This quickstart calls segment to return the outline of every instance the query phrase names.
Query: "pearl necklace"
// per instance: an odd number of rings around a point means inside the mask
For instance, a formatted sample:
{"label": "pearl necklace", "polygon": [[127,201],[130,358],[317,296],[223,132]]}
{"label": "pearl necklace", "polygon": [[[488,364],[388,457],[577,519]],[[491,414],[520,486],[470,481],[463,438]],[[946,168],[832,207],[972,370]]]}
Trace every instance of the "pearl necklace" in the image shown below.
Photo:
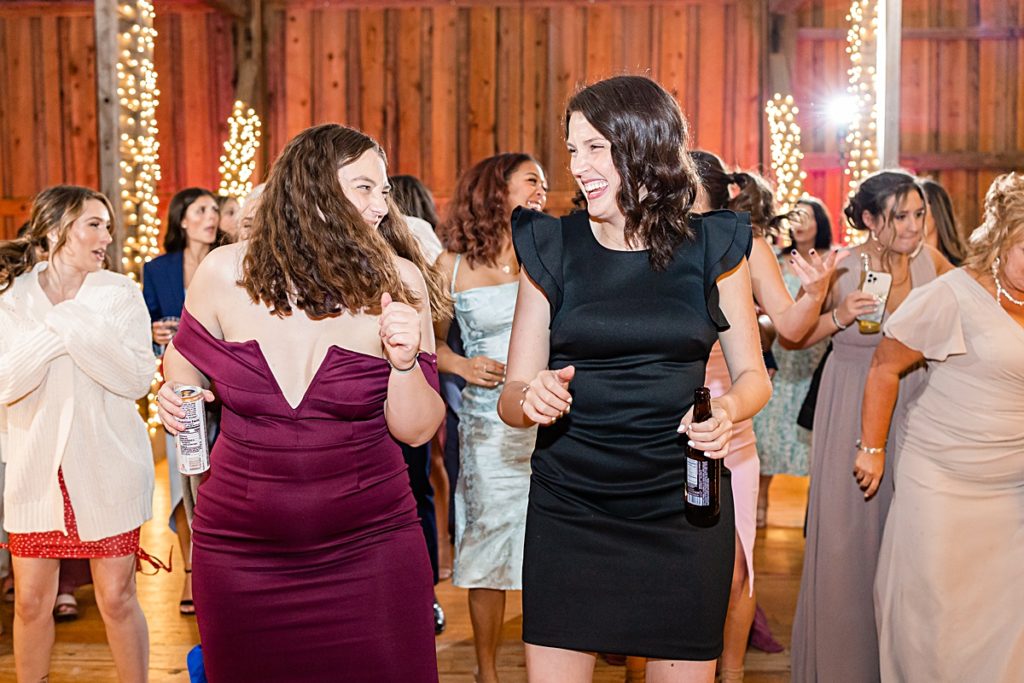
{"label": "pearl necklace", "polygon": [[998,269],[1000,260],[997,258],[992,265],[992,274],[997,292],[997,303],[1001,303],[1001,298],[1004,296],[1012,303],[1017,306],[1024,307],[1024,300],[1019,300],[1013,297],[1002,285],[998,276]]}

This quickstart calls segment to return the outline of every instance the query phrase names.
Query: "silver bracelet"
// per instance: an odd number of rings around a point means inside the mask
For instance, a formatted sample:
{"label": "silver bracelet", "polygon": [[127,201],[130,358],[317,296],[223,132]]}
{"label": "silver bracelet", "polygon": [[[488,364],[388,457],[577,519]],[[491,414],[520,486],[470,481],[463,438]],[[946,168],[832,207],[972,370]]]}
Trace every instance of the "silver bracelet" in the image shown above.
{"label": "silver bracelet", "polygon": [[850,325],[844,325],[839,322],[837,315],[837,309],[832,309],[831,313],[831,317],[833,322],[840,331],[847,329]]}
{"label": "silver bracelet", "polygon": [[414,371],[418,364],[417,360],[414,360],[411,366],[405,369],[399,368],[393,364],[388,360],[389,365],[391,370],[392,371],[398,374],[408,374]]}
{"label": "silver bracelet", "polygon": [[858,450],[865,453],[873,455],[876,454],[884,454],[886,449],[885,446],[875,448],[869,447],[864,446],[859,438],[855,445]]}

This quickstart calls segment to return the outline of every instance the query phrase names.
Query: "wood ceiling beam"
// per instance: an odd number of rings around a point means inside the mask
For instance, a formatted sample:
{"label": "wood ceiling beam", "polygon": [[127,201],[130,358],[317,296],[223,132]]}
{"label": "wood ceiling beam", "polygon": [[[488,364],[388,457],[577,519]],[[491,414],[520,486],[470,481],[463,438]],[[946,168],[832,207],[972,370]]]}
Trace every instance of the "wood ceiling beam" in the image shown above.
{"label": "wood ceiling beam", "polygon": [[807,0],[769,0],[769,11],[774,14],[791,14],[801,9],[807,4]]}

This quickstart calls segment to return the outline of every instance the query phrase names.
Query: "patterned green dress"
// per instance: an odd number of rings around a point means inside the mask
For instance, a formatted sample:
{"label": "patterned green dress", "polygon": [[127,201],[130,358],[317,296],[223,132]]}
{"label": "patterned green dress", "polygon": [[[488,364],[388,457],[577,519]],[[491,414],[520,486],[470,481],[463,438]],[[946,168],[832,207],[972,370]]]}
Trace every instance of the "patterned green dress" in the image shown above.
{"label": "patterned green dress", "polygon": [[[764,409],[753,418],[754,430],[757,438],[761,475],[783,474],[807,476],[809,469],[809,455],[811,432],[797,425],[796,419],[809,387],[812,375],[820,360],[828,343],[826,339],[805,350],[786,350],[776,341],[772,349],[778,364],[778,370],[773,379],[773,396]],[[783,277],[790,294],[795,297],[800,288],[800,280],[783,266]]]}

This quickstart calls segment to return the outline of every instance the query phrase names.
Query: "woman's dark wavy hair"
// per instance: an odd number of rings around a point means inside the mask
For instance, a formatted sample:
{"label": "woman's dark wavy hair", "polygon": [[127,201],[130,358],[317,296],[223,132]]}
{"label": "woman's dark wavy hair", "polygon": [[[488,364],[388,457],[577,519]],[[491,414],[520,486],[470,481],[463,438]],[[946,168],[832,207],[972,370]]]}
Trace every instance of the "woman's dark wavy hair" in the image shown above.
{"label": "woman's dark wavy hair", "polygon": [[[870,230],[862,217],[865,211],[882,222],[883,227],[889,223],[902,203],[910,194],[916,193],[926,205],[927,200],[923,189],[915,176],[903,170],[882,170],[871,174],[861,181],[856,192],[844,209],[844,215],[849,226],[862,231]],[[891,266],[891,252],[888,245],[882,244],[882,261],[887,267]]]}
{"label": "woman's dark wavy hair", "polygon": [[[844,215],[849,226],[862,231],[870,230],[862,218],[865,211],[886,223],[892,218],[902,200],[912,193],[916,193],[923,201],[927,201],[924,191],[915,176],[903,170],[882,170],[869,175],[859,184],[856,192],[844,209]],[[894,197],[896,201],[887,209],[888,201]]]}
{"label": "woman's dark wavy hair", "polygon": [[768,181],[758,173],[741,171],[730,174],[731,183],[738,186],[739,192],[729,200],[728,208],[735,211],[744,211],[750,214],[754,235],[761,237],[777,235],[788,220],[792,218],[792,213],[777,214],[774,193],[774,189]]}
{"label": "woman's dark wavy hair", "polygon": [[733,183],[732,174],[727,171],[724,162],[716,154],[703,150],[691,150],[689,155],[694,164],[703,189],[704,195],[711,210],[727,209],[730,200],[729,185]]}
{"label": "woman's dark wavy hair", "polygon": [[368,225],[344,194],[337,175],[339,169],[371,149],[387,161],[378,143],[359,131],[336,124],[326,124],[306,129],[289,141],[272,168],[254,219],[239,285],[244,287],[254,303],[263,302],[276,316],[289,316],[296,307],[314,320],[347,312],[379,314],[381,294],[388,291],[395,300],[416,305],[420,303],[404,283],[394,262],[395,254],[413,262],[424,274],[435,320],[450,314],[451,302],[438,273],[428,266],[401,215],[389,199],[389,213],[377,230]]}
{"label": "woman's dark wavy hair", "polygon": [[[111,219],[108,229],[114,235],[116,231],[115,225],[116,215],[110,202],[105,195],[89,188],[67,185],[59,185],[46,188],[34,197],[28,224],[20,229],[15,240],[0,241],[0,292],[6,291],[17,277],[31,270],[38,263],[37,252],[55,254],[65,245],[70,227],[83,213],[86,200],[98,200],[105,206]],[[57,229],[57,242],[51,246],[48,242],[48,235],[53,229]]]}
{"label": "woman's dark wavy hair", "polygon": [[[170,202],[167,215],[166,232],[164,238],[164,253],[173,253],[183,251],[187,245],[187,234],[181,225],[188,207],[201,197],[209,197],[220,205],[219,198],[207,189],[196,187],[191,187],[180,191],[173,196]],[[218,228],[217,239],[213,246],[219,245],[223,240],[223,235]]]}
{"label": "woman's dark wavy hair", "polygon": [[510,237],[510,215],[513,208],[508,206],[508,179],[524,162],[539,163],[526,153],[503,153],[480,161],[461,175],[458,181],[445,219],[438,228],[438,236],[448,251],[464,255],[471,267],[480,264],[497,266],[497,259]]}
{"label": "woman's dark wavy hair", "polygon": [[391,186],[391,196],[402,215],[418,217],[426,221],[436,230],[440,221],[436,211],[435,203],[431,192],[417,177],[410,175],[396,175],[389,179]]}
{"label": "woman's dark wavy hair", "polygon": [[[639,76],[619,76],[592,84],[579,91],[570,99],[565,115],[565,131],[567,136],[570,116],[577,111],[610,143],[613,163],[620,177],[621,185],[616,201],[625,218],[625,239],[627,244],[646,246],[652,269],[665,270],[679,244],[694,237],[688,221],[700,181],[687,152],[688,125],[675,99],[653,80]],[[641,200],[640,189],[645,188],[647,193]]]}
{"label": "woman's dark wavy hair", "polygon": [[[832,248],[832,224],[826,208],[819,198],[804,196],[798,200],[796,204],[809,207],[816,226],[814,249],[820,252],[824,252]],[[790,244],[789,251],[796,250],[796,243],[792,229],[789,230]]]}
{"label": "woman's dark wavy hair", "polygon": [[925,193],[928,210],[932,215],[938,237],[939,250],[954,264],[960,264],[965,258],[968,250],[953,209],[953,205],[951,199],[943,186],[935,180],[928,178],[920,182]]}

